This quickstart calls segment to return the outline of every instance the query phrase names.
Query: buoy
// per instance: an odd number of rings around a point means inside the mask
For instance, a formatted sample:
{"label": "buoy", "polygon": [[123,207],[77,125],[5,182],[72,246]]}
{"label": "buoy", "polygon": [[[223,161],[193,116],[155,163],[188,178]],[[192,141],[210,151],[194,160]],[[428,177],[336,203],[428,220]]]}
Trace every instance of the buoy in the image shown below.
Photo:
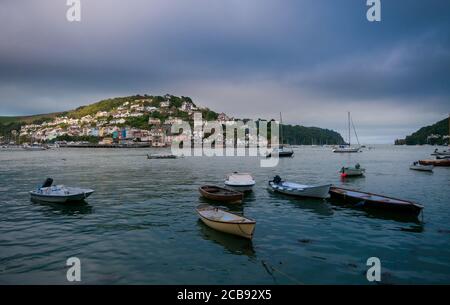
{"label": "buoy", "polygon": [[344,178],[348,175],[346,173],[342,173],[341,176],[343,178]]}

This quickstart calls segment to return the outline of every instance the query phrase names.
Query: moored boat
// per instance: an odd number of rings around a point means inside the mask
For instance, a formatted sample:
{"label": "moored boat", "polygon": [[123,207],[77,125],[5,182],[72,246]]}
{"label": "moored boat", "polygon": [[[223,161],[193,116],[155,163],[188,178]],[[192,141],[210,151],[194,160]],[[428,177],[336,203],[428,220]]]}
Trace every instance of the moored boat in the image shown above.
{"label": "moored boat", "polygon": [[53,186],[53,179],[48,178],[43,185],[35,190],[29,192],[32,200],[42,201],[47,202],[56,203],[79,202],[84,200],[92,194],[95,191],[90,189],[85,189],[74,187],[67,187],[63,185],[57,185]]}
{"label": "moored boat", "polygon": [[358,163],[353,167],[342,167],[340,173],[341,173],[341,177],[345,178],[346,177],[359,177],[364,175],[365,171],[365,169],[361,167],[359,163]]}
{"label": "moored boat", "polygon": [[254,185],[255,185],[255,181],[251,174],[234,172],[234,173],[228,175],[224,183],[225,183],[226,186],[238,191],[244,192],[251,191]]}
{"label": "moored boat", "polygon": [[435,151],[430,155],[437,156],[449,156],[450,158],[450,149],[448,149],[440,151],[439,149],[435,149]]}
{"label": "moored boat", "polygon": [[371,193],[348,189],[336,187],[330,187],[330,195],[332,200],[341,201],[353,205],[354,207],[376,209],[407,214],[419,215],[423,208],[424,207],[420,205],[411,201],[404,200],[385,196]]}
{"label": "moored boat", "polygon": [[356,130],[351,119],[350,112],[348,112],[348,144],[343,145],[339,145],[339,147],[332,150],[333,153],[357,153],[361,151],[360,147],[352,147],[351,144],[351,129],[350,124],[352,123],[355,134],[358,141],[358,146],[359,144],[359,142],[358,137],[356,133]]}
{"label": "moored boat", "polygon": [[239,215],[234,214],[218,208],[207,205],[200,205],[195,209],[203,223],[210,227],[214,229],[222,232],[239,236],[249,239],[252,239],[256,225],[256,221]]}
{"label": "moored boat", "polygon": [[419,160],[419,164],[424,165],[431,165],[439,167],[450,167],[450,159],[438,159],[434,160]]}
{"label": "moored boat", "polygon": [[432,172],[434,167],[433,165],[423,165],[416,161],[410,167],[411,170],[421,171],[425,171]]}
{"label": "moored boat", "polygon": [[199,191],[202,196],[206,198],[211,200],[224,202],[229,203],[241,203],[243,199],[243,193],[228,189],[212,185],[205,185],[200,187],[199,186]]}
{"label": "moored boat", "polygon": [[269,182],[269,187],[272,191],[288,195],[300,197],[319,198],[324,198],[328,197],[329,190],[332,184],[318,185],[313,186],[311,185],[306,185],[290,182],[283,181],[279,176],[275,176],[273,180]]}
{"label": "moored boat", "polygon": [[176,159],[177,157],[176,155],[170,154],[152,154],[154,155],[147,154],[147,159]]}

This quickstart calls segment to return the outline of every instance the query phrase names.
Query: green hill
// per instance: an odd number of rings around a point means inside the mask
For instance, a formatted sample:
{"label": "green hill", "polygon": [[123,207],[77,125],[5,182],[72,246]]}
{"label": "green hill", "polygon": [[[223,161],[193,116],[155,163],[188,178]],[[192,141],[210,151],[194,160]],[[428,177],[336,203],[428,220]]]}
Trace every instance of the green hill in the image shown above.
{"label": "green hill", "polygon": [[446,118],[432,125],[420,128],[419,130],[408,136],[404,139],[399,139],[395,141],[395,145],[404,145],[402,144],[411,145],[417,145],[430,144],[434,145],[435,144],[440,145],[448,143],[448,140],[442,137],[449,135],[449,120],[450,119]]}
{"label": "green hill", "polygon": [[[172,110],[173,116],[178,117],[185,120],[189,118],[185,112],[178,110],[184,102],[188,102],[193,103],[191,99],[183,96],[179,97],[170,95],[161,96],[141,95],[135,95],[131,96],[111,98],[87,105],[65,112],[16,117],[0,117],[0,136],[7,140],[11,137],[11,131],[14,130],[20,131],[21,126],[28,124],[41,124],[46,121],[50,121],[59,116],[66,116],[70,118],[81,118],[87,115],[95,116],[96,113],[102,111],[110,111],[119,107],[127,102],[132,103],[136,100],[143,100],[144,106],[148,106],[159,107],[161,102],[166,101],[170,102],[169,108]],[[284,142],[294,145],[329,144],[340,144],[344,142],[340,134],[331,130],[314,127],[307,127],[296,125],[283,125],[283,130]],[[160,112],[154,112],[141,117],[127,119],[126,125],[133,127],[144,129],[148,127],[148,120],[149,116],[158,118],[164,121],[167,117],[167,114]],[[207,108],[201,108],[203,119],[208,121],[217,119],[219,114]]]}

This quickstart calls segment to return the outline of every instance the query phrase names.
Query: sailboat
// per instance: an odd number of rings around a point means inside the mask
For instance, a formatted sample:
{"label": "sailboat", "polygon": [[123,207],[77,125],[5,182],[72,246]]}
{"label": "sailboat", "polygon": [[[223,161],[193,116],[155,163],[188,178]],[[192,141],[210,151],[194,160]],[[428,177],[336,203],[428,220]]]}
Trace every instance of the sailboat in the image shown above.
{"label": "sailboat", "polygon": [[[356,147],[351,147],[351,126],[350,128],[351,121],[350,112],[348,112],[348,144],[346,145],[341,145],[337,148],[332,151],[335,153],[356,153],[360,152],[360,146]],[[357,136],[356,131],[353,124],[352,123],[356,137],[358,141],[358,145],[359,145],[359,141]]]}
{"label": "sailboat", "polygon": [[289,145],[285,144],[283,144],[283,135],[282,120],[281,111],[280,113],[280,145],[277,147],[273,148],[271,152],[266,155],[267,158],[269,158],[273,155],[271,154],[275,155],[278,154],[278,157],[292,157],[294,153],[292,149]]}

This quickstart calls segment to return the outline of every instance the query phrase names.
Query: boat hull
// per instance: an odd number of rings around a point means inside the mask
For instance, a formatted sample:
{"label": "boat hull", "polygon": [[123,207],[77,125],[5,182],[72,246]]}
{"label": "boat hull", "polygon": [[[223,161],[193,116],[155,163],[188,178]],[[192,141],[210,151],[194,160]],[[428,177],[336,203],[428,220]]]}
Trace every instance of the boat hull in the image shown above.
{"label": "boat hull", "polygon": [[432,172],[434,167],[433,165],[421,165],[415,166],[417,165],[411,165],[410,168],[411,170],[422,171]]}
{"label": "boat hull", "polygon": [[335,187],[331,187],[330,192],[331,200],[342,202],[349,204],[355,207],[364,208],[374,209],[413,215],[418,216],[424,207],[412,202],[375,194],[340,188]]}
{"label": "boat hull", "polygon": [[360,149],[341,149],[337,148],[339,149],[335,149],[334,148],[333,153],[356,153],[360,152]]}
{"label": "boat hull", "polygon": [[[210,200],[218,201],[232,204],[237,203],[242,203],[243,197],[243,193],[227,189],[222,188],[215,186],[203,186],[199,188],[199,190],[200,194],[204,197]],[[220,191],[215,193],[210,190],[215,189],[221,190]]]}
{"label": "boat hull", "polygon": [[343,173],[341,173],[343,176],[348,177],[354,177],[363,176],[365,171],[364,169],[357,169],[349,168],[345,168]]}
{"label": "boat hull", "polygon": [[269,183],[269,187],[272,191],[283,194],[292,196],[301,197],[315,198],[319,198],[323,199],[328,197],[329,191],[331,185],[327,184],[328,185],[310,186],[303,188],[296,188],[273,183],[271,180]]}
{"label": "boat hull", "polygon": [[89,197],[94,191],[90,191],[83,193],[76,194],[63,196],[51,195],[39,194],[34,191],[31,191],[30,194],[31,199],[34,200],[44,202],[57,203],[61,203],[78,202],[83,201]]}
{"label": "boat hull", "polygon": [[[250,219],[217,209],[214,210],[219,211],[230,218],[234,218],[235,220],[225,221],[218,219],[212,219],[211,217],[207,217],[202,207],[196,209],[197,213],[204,224],[213,229],[221,232],[238,236],[249,239],[252,239],[255,230],[256,222]],[[207,207],[206,209],[211,211],[211,207]]]}
{"label": "boat hull", "polygon": [[441,159],[437,160],[419,160],[419,164],[424,165],[430,165],[442,167],[450,167],[450,159]]}

